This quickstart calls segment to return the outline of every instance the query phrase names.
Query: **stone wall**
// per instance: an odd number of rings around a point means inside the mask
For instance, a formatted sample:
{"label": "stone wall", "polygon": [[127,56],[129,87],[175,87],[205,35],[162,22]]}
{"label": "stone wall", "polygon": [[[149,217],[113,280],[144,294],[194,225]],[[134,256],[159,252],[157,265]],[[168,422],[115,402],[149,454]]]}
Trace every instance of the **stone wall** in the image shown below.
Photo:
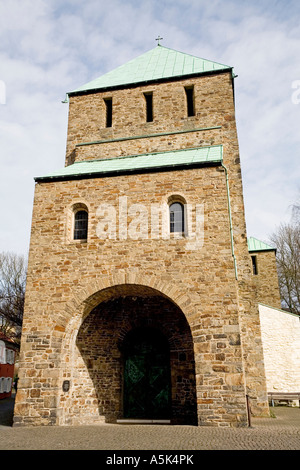
{"label": "stone wall", "polygon": [[[155,152],[174,149],[222,143],[222,126],[228,127],[234,123],[234,114],[231,78],[231,74],[227,73],[190,79],[183,79],[171,82],[155,83],[145,86],[136,86],[131,88],[87,94],[78,96],[70,96],[66,164],[75,160],[105,158],[150,152]],[[185,86],[194,85],[195,105],[195,116],[187,117]],[[104,99],[108,97],[113,97],[113,122],[110,128],[105,128],[105,119],[106,113]],[[153,91],[153,122],[146,122],[146,109],[144,93]],[[213,128],[211,134],[199,135],[194,136],[194,129]],[[76,147],[77,145],[99,141],[104,143],[100,144]],[[177,134],[172,133],[191,131],[181,134],[182,143],[176,138]],[[153,134],[169,134],[160,137],[144,138]],[[119,140],[135,137],[134,141],[130,140],[123,142]]]}
{"label": "stone wall", "polygon": [[[17,402],[29,400],[33,409],[33,397],[39,398],[36,413],[45,413],[44,406],[45,395],[54,387],[57,391],[61,389],[60,375],[58,370],[61,347],[65,332],[70,326],[59,326],[66,315],[66,304],[92,283],[116,271],[124,273],[127,280],[139,273],[140,285],[148,277],[154,276],[185,292],[190,300],[188,319],[195,342],[196,370],[198,393],[198,406],[202,409],[201,418],[211,413],[210,408],[219,402],[218,409],[224,410],[211,421],[237,419],[231,417],[226,408],[231,406],[232,397],[228,389],[236,396],[238,415],[243,416],[244,386],[242,368],[242,357],[239,336],[238,306],[231,248],[224,172],[214,167],[188,171],[168,172],[151,174],[41,184],[37,185],[34,207],[22,349],[22,373],[20,372],[20,391]],[[180,193],[193,208],[197,203],[204,202],[204,238],[202,249],[188,249],[189,238],[162,240],[152,240],[149,223],[149,238],[140,240],[130,239],[122,240],[100,239],[97,234],[97,209],[102,202],[114,205],[118,216],[118,197],[127,194],[128,209],[137,201],[148,209],[150,215],[150,204],[166,202],[171,195]],[[78,202],[79,195],[89,210],[89,234],[86,244],[68,240],[68,213],[73,203]],[[132,221],[128,217],[128,228]],[[233,342],[233,331],[236,338]]]}
{"label": "stone wall", "polygon": [[256,257],[257,269],[257,274],[253,276],[253,279],[257,289],[257,298],[260,303],[263,303],[271,307],[281,308],[281,303],[279,287],[277,268],[276,263],[276,254],[275,250],[271,251],[267,251],[251,252],[250,255]]}
{"label": "stone wall", "polygon": [[[91,338],[83,333],[84,321],[88,326],[90,313],[103,302],[119,296],[132,297],[136,288],[138,298],[144,289],[147,296],[163,297],[179,308],[190,329],[193,343],[198,424],[220,426],[243,426],[247,425],[246,392],[254,397],[252,409],[257,414],[268,413],[258,308],[256,299],[246,234],[239,153],[236,128],[231,75],[226,73],[184,80],[71,97],[66,158],[67,165],[77,159],[108,158],[128,154],[178,148],[195,147],[214,143],[223,145],[224,165],[144,174],[117,175],[113,177],[37,183],[35,191],[20,363],[20,376],[15,412],[15,425],[87,424],[116,418],[121,409],[118,384],[113,400],[116,406],[114,413],[104,411],[100,387],[91,379],[88,352],[83,353],[84,343],[89,344]],[[153,237],[151,230],[151,209],[167,207],[168,202],[177,198],[184,201],[190,208],[187,231],[183,237]],[[72,240],[73,208],[85,205],[90,216],[87,241]],[[184,86],[194,82],[196,116],[186,118]],[[141,92],[154,91],[154,122],[146,123]],[[104,128],[103,97],[113,96],[113,128]],[[110,208],[109,213],[116,221],[116,232],[109,223],[103,224],[103,204]],[[197,207],[200,208],[201,230],[198,238],[195,224]],[[110,140],[106,143],[78,147],[77,143]],[[167,133],[172,135],[138,139],[131,137]],[[64,392],[61,386],[65,380],[71,380],[70,392]],[[186,397],[193,395],[193,386],[188,386],[183,402],[189,402]],[[120,231],[121,206],[126,200],[126,218],[122,212],[122,226]],[[138,208],[146,211],[146,219],[139,219]],[[179,410],[174,398],[178,392],[174,384],[173,408]],[[80,384],[88,382],[88,396]],[[162,312],[162,325],[169,317]],[[115,139],[131,138],[116,144]],[[173,375],[179,377],[174,364]],[[195,131],[201,128],[211,128],[204,131]],[[100,338],[93,338],[98,345]]]}

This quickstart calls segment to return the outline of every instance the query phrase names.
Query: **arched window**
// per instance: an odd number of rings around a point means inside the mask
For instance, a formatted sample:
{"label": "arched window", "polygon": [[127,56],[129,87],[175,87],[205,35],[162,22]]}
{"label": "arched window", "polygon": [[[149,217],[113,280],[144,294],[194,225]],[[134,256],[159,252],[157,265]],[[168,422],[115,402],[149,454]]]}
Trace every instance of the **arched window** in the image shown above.
{"label": "arched window", "polygon": [[88,212],[85,210],[78,210],[74,215],[74,240],[85,240],[87,239],[88,227]]}
{"label": "arched window", "polygon": [[182,203],[178,202],[174,202],[169,206],[170,220],[170,232],[172,233],[176,232],[177,233],[184,233],[185,229],[184,224],[184,206]]}

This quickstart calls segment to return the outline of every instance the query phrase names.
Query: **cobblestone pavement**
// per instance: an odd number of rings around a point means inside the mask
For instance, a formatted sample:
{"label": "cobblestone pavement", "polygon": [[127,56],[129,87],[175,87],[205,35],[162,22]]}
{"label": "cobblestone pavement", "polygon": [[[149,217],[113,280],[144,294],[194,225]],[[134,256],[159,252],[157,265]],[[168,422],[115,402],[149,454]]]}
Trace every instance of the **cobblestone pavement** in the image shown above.
{"label": "cobblestone pavement", "polygon": [[300,450],[300,409],[292,407],[278,407],[272,408],[276,417],[272,418],[252,418],[251,427],[245,428],[227,428],[157,425],[123,425],[105,424],[97,426],[62,427],[12,427],[12,419],[14,398],[0,400],[0,450],[140,450],[242,450]]}

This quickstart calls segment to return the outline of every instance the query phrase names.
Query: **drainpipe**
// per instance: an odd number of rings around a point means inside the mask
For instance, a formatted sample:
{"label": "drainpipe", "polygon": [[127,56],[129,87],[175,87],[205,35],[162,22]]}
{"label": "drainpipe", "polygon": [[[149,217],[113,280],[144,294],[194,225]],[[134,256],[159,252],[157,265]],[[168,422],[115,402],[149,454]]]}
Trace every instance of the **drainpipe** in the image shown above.
{"label": "drainpipe", "polygon": [[232,222],[231,208],[230,197],[229,186],[228,177],[228,173],[227,169],[222,160],[221,164],[225,171],[226,181],[227,195],[228,203],[229,219],[230,227],[231,247],[232,255],[234,262],[235,276],[236,280],[238,279],[236,259],[234,249],[233,231]]}

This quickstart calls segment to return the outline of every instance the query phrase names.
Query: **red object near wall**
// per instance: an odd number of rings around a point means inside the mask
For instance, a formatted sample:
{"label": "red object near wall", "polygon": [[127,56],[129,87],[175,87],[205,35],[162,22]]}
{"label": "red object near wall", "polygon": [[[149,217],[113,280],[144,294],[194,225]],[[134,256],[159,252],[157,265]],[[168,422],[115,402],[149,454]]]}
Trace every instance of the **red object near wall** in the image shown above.
{"label": "red object near wall", "polygon": [[7,337],[2,333],[0,331],[0,400],[6,398],[10,397],[12,393],[14,373],[14,367],[16,355],[16,351],[18,350],[18,345],[14,343],[11,339]]}

